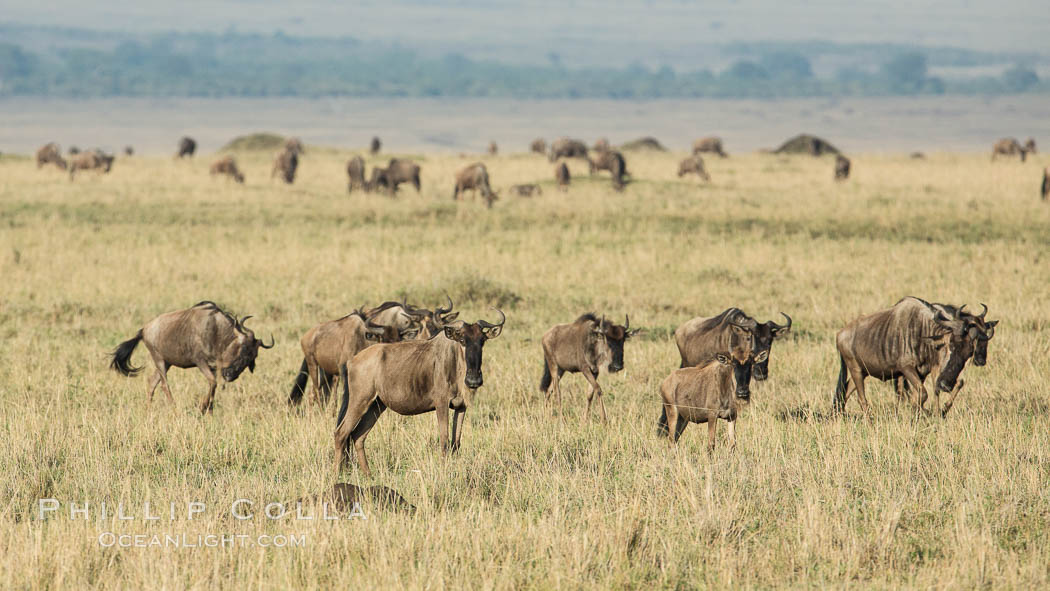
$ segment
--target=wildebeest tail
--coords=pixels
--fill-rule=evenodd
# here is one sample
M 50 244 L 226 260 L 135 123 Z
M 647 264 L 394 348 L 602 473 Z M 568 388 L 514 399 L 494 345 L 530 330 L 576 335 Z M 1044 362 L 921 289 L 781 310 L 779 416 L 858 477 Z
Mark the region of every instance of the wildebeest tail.
M 540 389 L 541 393 L 546 393 L 551 385 L 552 377 L 549 366 L 545 361 L 544 366 L 544 372 L 540 384 Z
M 840 372 L 836 387 L 834 403 L 834 409 L 837 411 L 844 411 L 846 402 L 846 394 L 848 386 L 848 376 L 846 364 L 844 359 L 840 354 Z
M 343 363 L 340 369 L 340 375 L 343 391 L 342 399 L 336 422 L 336 428 L 338 428 L 342 421 L 347 411 L 349 395 L 348 372 L 346 363 Z
M 296 405 L 300 403 L 305 392 L 308 381 L 308 366 L 305 356 L 304 358 L 298 374 L 293 385 L 288 401 L 290 405 Z
M 668 421 L 665 408 L 661 408 L 661 414 L 658 420 L 657 427 L 657 434 L 660 436 L 667 437 L 669 434 Z
M 121 343 L 112 354 L 111 368 L 125 376 L 131 377 L 137 375 L 143 368 L 130 366 L 130 359 L 133 352 L 142 338 L 142 331 L 140 330 L 134 337 Z

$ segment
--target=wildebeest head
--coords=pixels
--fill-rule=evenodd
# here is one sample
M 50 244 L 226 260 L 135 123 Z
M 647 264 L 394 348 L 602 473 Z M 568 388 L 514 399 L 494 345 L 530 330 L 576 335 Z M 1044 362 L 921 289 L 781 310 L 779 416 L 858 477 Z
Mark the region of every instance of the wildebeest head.
M 732 324 L 731 328 L 738 338 L 734 339 L 727 354 L 717 354 L 717 362 L 732 367 L 734 378 L 736 399 L 745 400 L 750 400 L 750 382 L 755 368 L 760 364 L 765 364 L 768 360 L 768 349 L 761 352 L 756 353 L 754 343 L 755 339 L 750 331 L 736 324 Z
M 751 330 L 753 338 L 753 351 L 755 358 L 753 376 L 756 381 L 763 381 L 767 379 L 769 358 L 773 341 L 787 335 L 792 325 L 792 319 L 781 311 L 787 322 L 783 326 L 771 321 L 764 323 L 756 323 Z M 762 361 L 757 359 L 762 353 Z
M 937 306 L 934 319 L 938 327 L 944 331 L 940 334 L 927 337 L 940 342 L 940 346 L 948 346 L 948 359 L 941 372 L 936 384 L 937 390 L 949 392 L 954 389 L 957 380 L 966 363 L 974 354 L 978 338 L 982 331 L 974 322 L 968 321 L 966 317 L 954 314 L 944 306 Z
M 237 379 L 246 367 L 250 372 L 254 372 L 256 357 L 260 348 L 269 349 L 275 345 L 271 334 L 271 345 L 266 345 L 259 339 L 255 338 L 253 331 L 246 328 L 244 323 L 252 316 L 247 316 L 235 323 L 234 330 L 235 338 L 227 346 L 221 357 L 222 377 L 227 382 L 231 382 Z
M 465 350 L 466 368 L 465 383 L 468 388 L 475 390 L 483 385 L 482 358 L 483 347 L 486 341 L 498 337 L 501 333 L 506 320 L 505 314 L 496 308 L 502 319 L 496 325 L 480 319 L 477 323 L 469 324 L 461 321 L 445 326 L 443 330 L 445 336 L 463 346 Z
M 450 324 L 458 318 L 459 312 L 452 312 L 454 305 L 450 297 L 446 294 L 446 307 L 439 306 L 432 311 L 424 308 L 419 308 L 409 305 L 404 306 L 407 314 L 412 317 L 414 321 L 418 322 L 425 331 L 427 335 L 432 336 L 437 334 L 443 330 L 445 326 Z
M 625 325 L 617 325 L 611 321 L 607 321 L 603 316 L 595 325 L 592 331 L 592 335 L 596 340 L 596 344 L 603 344 L 608 348 L 609 360 L 607 368 L 610 373 L 616 373 L 624 369 L 624 344 L 627 339 L 637 334 L 641 329 L 629 330 L 629 316 L 625 316 Z
M 1037 154 L 1036 143 L 1034 138 L 1029 137 L 1026 141 L 1023 147 L 1026 153 Z
M 985 365 L 987 360 L 987 352 L 988 342 L 994 337 L 995 327 L 999 321 L 985 320 L 986 315 L 988 310 L 986 305 L 981 304 L 983 310 L 980 315 L 976 315 L 965 313 L 960 308 L 960 314 L 964 316 L 968 322 L 978 327 L 973 358 L 974 365 L 980 367 Z

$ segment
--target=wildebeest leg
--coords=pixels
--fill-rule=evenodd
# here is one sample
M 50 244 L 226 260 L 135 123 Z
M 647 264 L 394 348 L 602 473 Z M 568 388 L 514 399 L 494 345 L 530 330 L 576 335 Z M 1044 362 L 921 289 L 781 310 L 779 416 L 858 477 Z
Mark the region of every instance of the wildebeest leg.
M 386 407 L 378 398 L 371 403 L 359 422 L 350 434 L 350 438 L 353 442 L 358 465 L 367 477 L 371 475 L 367 460 L 365 453 L 365 440 L 368 434 Z
M 914 368 L 906 368 L 902 370 L 903 377 L 907 380 L 910 387 L 914 390 L 913 401 L 916 408 L 916 412 L 920 412 L 927 397 L 926 391 L 922 381 L 919 377 Z
M 708 417 L 708 451 L 712 453 L 715 448 L 715 446 L 717 431 L 717 417 L 713 415 Z
M 448 402 L 441 404 L 436 404 L 435 410 L 437 425 L 438 440 L 437 444 L 442 454 L 447 456 L 449 445 Z
M 161 382 L 162 377 L 162 373 L 166 371 L 167 367 L 162 370 L 161 368 L 157 368 L 157 370 L 151 379 L 150 385 L 148 389 L 148 401 L 151 405 L 154 393 L 157 387 Z
M 595 396 L 598 397 L 602 413 L 602 421 L 607 423 L 607 418 L 602 400 L 602 390 L 595 377 L 591 372 L 589 368 L 584 368 L 582 372 L 581 372 L 590 385 L 591 389 L 588 395 L 587 406 L 584 419 L 589 419 L 590 410 L 592 402 Z
M 735 432 L 735 420 L 728 420 L 727 425 L 728 433 L 727 431 L 728 444 L 731 449 L 735 449 L 736 445 Z
M 462 433 L 462 423 L 466 408 L 458 408 L 454 410 L 452 421 L 452 438 L 451 449 L 453 453 L 459 450 Z
M 363 400 L 350 400 L 346 411 L 334 434 L 335 456 L 334 460 L 336 475 L 340 472 L 348 451 L 348 442 L 360 423 L 366 421 L 365 416 L 377 399 L 373 397 Z M 366 476 L 370 476 L 367 463 L 364 459 L 363 442 L 357 457 L 359 468 L 364 472 Z M 347 385 L 344 382 L 344 397 Z M 359 447 L 355 444 L 355 450 Z
M 318 403 L 320 400 L 320 389 L 321 375 L 322 371 L 316 361 L 313 355 L 307 355 L 305 359 L 307 366 L 307 370 L 311 383 L 311 395 L 314 403 Z
M 170 403 L 174 405 L 175 403 L 166 379 L 166 374 L 169 367 L 165 360 L 146 343 L 147 348 L 152 358 L 160 376 L 161 385 Z
M 957 395 L 962 388 L 965 382 L 961 378 L 958 379 L 955 387 L 949 395 L 943 409 L 940 408 L 938 403 L 938 410 L 941 417 L 945 417 L 953 405 Z
M 869 407 L 864 390 L 864 380 L 865 376 L 862 369 L 858 366 L 853 366 L 850 364 L 849 370 L 853 384 L 857 394 L 858 400 L 862 408 L 862 412 L 865 414 L 869 414 Z M 848 400 L 849 391 L 847 391 L 846 395 Z
M 677 407 L 673 404 L 669 404 L 665 403 L 664 406 L 668 429 L 668 434 L 669 440 L 672 445 L 677 443 L 680 432 L 678 428 L 679 417 Z
M 214 399 L 217 384 L 215 374 L 206 363 L 198 362 L 197 367 L 209 382 L 209 391 L 201 401 L 200 406 L 200 410 L 202 414 L 211 413 L 213 409 Z

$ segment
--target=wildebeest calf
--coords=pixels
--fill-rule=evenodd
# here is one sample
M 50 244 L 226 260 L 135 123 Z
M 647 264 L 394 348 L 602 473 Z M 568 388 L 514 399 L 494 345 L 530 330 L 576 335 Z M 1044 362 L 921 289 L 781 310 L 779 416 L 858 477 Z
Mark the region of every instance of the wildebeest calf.
M 148 398 L 151 403 L 157 385 L 161 384 L 170 403 L 175 403 L 165 376 L 170 367 L 188 368 L 197 367 L 209 382 L 209 390 L 200 403 L 201 413 L 210 413 L 213 409 L 217 373 L 227 382 L 235 381 L 246 368 L 253 372 L 259 348 L 270 349 L 274 344 L 266 345 L 255 337 L 253 332 L 243 324 L 250 316 L 238 320 L 210 301 L 202 301 L 191 308 L 163 314 L 146 323 L 134 337 L 121 343 L 112 355 L 111 368 L 125 376 L 134 376 L 143 369 L 130 366 L 131 355 L 140 341 L 144 343 L 156 368 L 148 389 Z
M 836 155 L 836 158 L 834 172 L 834 178 L 837 180 L 844 180 L 848 178 L 850 173 L 851 163 L 849 159 L 841 155 Z
M 741 332 L 739 341 L 725 353 L 718 354 L 716 359 L 702 366 L 677 369 L 663 381 L 660 388 L 664 413 L 667 418 L 667 432 L 672 443 L 676 443 L 689 422 L 708 424 L 708 450 L 714 450 L 717 430 L 717 420 L 722 419 L 728 422 L 730 446 L 735 446 L 735 421 L 739 413 L 750 402 L 750 385 L 752 364 L 762 361 L 769 353 L 761 353 L 756 357 L 750 342 L 750 335 L 741 329 L 733 327 Z
M 687 174 L 696 174 L 705 181 L 710 182 L 710 177 L 704 167 L 703 160 L 699 154 L 694 154 L 680 162 L 677 176 L 681 177 Z
M 245 180 L 243 173 L 238 168 L 234 156 L 226 156 L 216 161 L 211 165 L 209 173 L 211 176 L 220 175 L 225 175 L 239 183 L 243 184 Z
M 565 372 L 581 373 L 591 386 L 587 401 L 587 408 L 584 418 L 588 418 L 593 399 L 597 395 L 603 423 L 607 418 L 600 385 L 596 380 L 603 365 L 611 373 L 617 373 L 624 368 L 624 342 L 639 331 L 629 329 L 629 316 L 622 327 L 588 312 L 571 323 L 556 325 L 548 330 L 541 339 L 544 361 L 544 372 L 539 386 L 549 402 L 552 395 L 556 394 L 560 413 L 563 409 L 560 388 L 560 379 Z

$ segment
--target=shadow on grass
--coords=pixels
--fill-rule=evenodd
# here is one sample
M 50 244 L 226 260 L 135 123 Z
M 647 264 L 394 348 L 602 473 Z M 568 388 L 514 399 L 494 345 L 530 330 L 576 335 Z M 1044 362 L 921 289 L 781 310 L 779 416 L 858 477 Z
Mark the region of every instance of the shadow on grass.
M 803 422 L 826 422 L 838 418 L 849 418 L 850 414 L 835 413 L 829 409 L 825 410 L 819 410 L 812 408 L 808 403 L 802 406 L 782 410 L 776 413 L 777 420 L 784 422 L 792 421 Z

